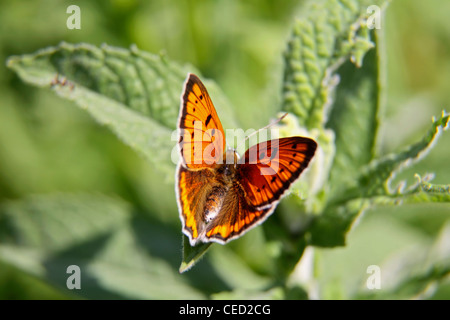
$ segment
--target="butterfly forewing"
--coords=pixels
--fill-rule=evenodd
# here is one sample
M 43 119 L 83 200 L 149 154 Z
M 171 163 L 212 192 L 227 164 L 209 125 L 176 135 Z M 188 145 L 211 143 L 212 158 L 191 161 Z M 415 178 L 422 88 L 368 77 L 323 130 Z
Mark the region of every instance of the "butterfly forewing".
M 213 167 L 218 163 L 222 161 L 226 143 L 223 128 L 209 95 L 206 89 L 198 77 L 190 73 L 187 79 L 181 101 L 181 108 L 179 120 L 180 141 L 179 145 L 182 158 L 182 162 L 184 166 L 192 169 L 199 169 L 207 167 Z
M 315 141 L 311 139 L 302 137 L 289 137 L 263 142 L 251 147 L 247 150 L 238 167 L 238 173 L 241 178 L 240 183 L 246 194 L 246 198 L 249 203 L 256 208 L 263 208 L 278 200 L 308 165 L 315 152 L 317 145 Z

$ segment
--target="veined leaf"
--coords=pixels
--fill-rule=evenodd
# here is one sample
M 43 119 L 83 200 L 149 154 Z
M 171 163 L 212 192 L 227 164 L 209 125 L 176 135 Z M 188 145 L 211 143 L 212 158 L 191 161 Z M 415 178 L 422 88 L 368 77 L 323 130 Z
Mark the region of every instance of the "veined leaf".
M 391 188 L 390 184 L 398 171 L 405 167 L 409 166 L 423 158 L 424 156 L 432 147 L 441 133 L 449 127 L 450 115 L 443 112 L 440 118 L 436 120 L 434 119 L 431 127 L 420 141 L 406 148 L 402 151 L 396 154 L 390 154 L 379 159 L 372 161 L 366 168 L 359 180 L 359 189 L 358 193 L 363 197 L 368 197 L 380 195 L 401 195 L 401 191 L 397 193 L 395 188 Z
M 283 110 L 293 113 L 298 116 L 300 125 L 308 130 L 315 128 L 322 128 L 326 119 L 326 111 L 332 102 L 332 94 L 337 81 L 334 75 L 337 68 L 349 58 L 359 66 L 365 53 L 374 46 L 365 22 L 369 15 L 367 10 L 370 5 L 378 5 L 382 8 L 389 2 L 385 0 L 369 1 L 361 0 L 323 0 L 321 1 L 309 1 L 302 8 L 302 13 L 296 23 L 291 37 L 288 42 L 288 48 L 285 54 L 285 66 L 283 92 Z
M 364 59 L 363 66 L 359 68 L 348 61 L 341 66 L 338 71 L 341 79 L 336 91 L 336 100 L 331 111 L 327 126 L 335 132 L 335 143 L 336 149 L 329 180 L 331 197 L 336 198 L 347 191 L 348 187 L 355 187 L 361 169 L 373 159 L 378 125 L 378 115 L 380 107 L 380 91 L 379 74 L 380 70 L 379 59 L 379 47 L 368 52 Z
M 24 81 L 37 86 L 51 88 L 64 98 L 74 101 L 77 105 L 86 110 L 99 122 L 109 127 L 123 142 L 142 154 L 157 168 L 166 173 L 169 181 L 173 182 L 173 174 L 178 154 L 174 150 L 176 138 L 171 136 L 176 127 L 183 82 L 188 72 L 197 72 L 192 66 L 182 66 L 170 61 L 165 57 L 142 52 L 134 46 L 129 50 L 104 45 L 100 48 L 86 44 L 74 45 L 62 42 L 59 46 L 41 50 L 33 54 L 10 57 L 7 63 L 8 67 L 15 71 Z M 233 114 L 226 99 L 211 81 L 207 81 L 212 96 L 217 98 L 217 108 L 225 127 L 233 126 Z
M 282 110 L 296 114 L 299 128 L 303 128 L 303 134 L 314 138 L 318 143 L 319 148 L 311 165 L 303 180 L 296 187 L 294 193 L 302 195 L 306 213 L 320 214 L 324 209 L 328 198 L 335 198 L 348 187 L 354 185 L 359 169 L 372 160 L 378 122 L 378 112 L 381 103 L 380 90 L 379 62 L 380 48 L 372 49 L 378 41 L 374 31 L 370 30 L 367 23 L 370 11 L 367 9 L 372 5 L 379 5 L 382 14 L 389 1 L 308 1 L 303 8 L 304 14 L 299 17 L 295 25 L 285 56 L 285 63 Z M 302 134 L 297 130 L 289 134 Z
M 449 184 L 445 185 L 441 184 L 434 184 L 430 183 L 421 177 L 420 175 L 416 174 L 415 177 L 419 180 L 418 183 L 422 191 L 431 193 L 435 193 L 450 194 L 450 186 Z
M 366 209 L 375 205 L 396 205 L 404 203 L 439 202 L 450 202 L 450 196 L 447 185 L 434 186 L 426 182 L 422 181 L 406 190 L 390 190 L 389 182 L 400 168 L 407 166 L 420 159 L 423 154 L 430 148 L 440 133 L 445 130 L 450 120 L 450 116 L 443 113 L 441 117 L 433 123 L 432 127 L 421 141 L 407 148 L 402 152 L 384 157 L 378 161 L 374 161 L 368 171 L 364 175 L 357 187 L 343 190 L 347 198 L 346 201 L 330 202 L 320 216 L 316 217 L 310 229 L 310 243 L 315 245 L 331 247 L 345 244 L 345 236 L 357 216 Z
M 183 235 L 182 248 L 183 246 L 183 253 L 182 262 L 179 269 L 179 272 L 182 273 L 189 270 L 192 266 L 196 264 L 206 252 L 209 248 L 212 243 L 203 243 L 193 247 L 190 245 L 189 240 L 187 236 Z
M 193 71 L 191 66 L 183 66 L 170 62 L 163 56 L 152 55 L 138 50 L 135 46 L 128 50 L 104 45 L 100 48 L 87 44 L 80 44 L 74 45 L 63 42 L 59 46 L 47 48 L 33 54 L 11 57 L 6 64 L 20 75 L 22 79 L 32 84 L 43 87 L 50 87 L 52 83 L 58 84 L 56 80 L 66 80 L 76 88 L 81 87 L 87 91 L 96 93 L 108 99 L 119 103 L 125 107 L 154 120 L 161 125 L 170 129 L 175 129 L 182 83 L 189 71 Z M 53 88 L 59 93 L 61 87 L 54 84 Z M 71 96 L 63 95 L 76 101 L 78 95 Z
M 44 279 L 68 293 L 76 294 L 86 298 L 179 299 L 189 297 L 193 299 L 205 298 L 203 294 L 186 282 L 190 277 L 179 275 L 176 266 L 178 258 L 172 253 L 179 251 L 178 237 L 171 237 L 172 232 L 154 222 L 135 216 L 133 207 L 122 200 L 104 196 L 56 194 L 51 196 L 36 196 L 20 201 L 5 203 L 0 207 L 0 259 L 22 270 Z M 81 290 L 69 291 L 65 284 L 70 275 L 66 271 L 69 265 L 77 265 L 81 271 Z M 194 283 L 200 283 L 199 279 L 194 279 Z

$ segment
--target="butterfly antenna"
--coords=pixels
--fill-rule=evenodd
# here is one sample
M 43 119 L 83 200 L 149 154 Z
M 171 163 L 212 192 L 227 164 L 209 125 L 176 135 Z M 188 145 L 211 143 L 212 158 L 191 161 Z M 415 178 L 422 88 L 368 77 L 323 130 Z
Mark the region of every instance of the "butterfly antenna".
M 288 114 L 289 113 L 286 113 L 279 118 L 271 123 L 270 123 L 266 126 L 254 132 L 246 137 L 244 141 L 246 141 L 252 136 L 256 134 L 262 130 L 268 129 L 270 127 L 278 123 L 285 118 Z

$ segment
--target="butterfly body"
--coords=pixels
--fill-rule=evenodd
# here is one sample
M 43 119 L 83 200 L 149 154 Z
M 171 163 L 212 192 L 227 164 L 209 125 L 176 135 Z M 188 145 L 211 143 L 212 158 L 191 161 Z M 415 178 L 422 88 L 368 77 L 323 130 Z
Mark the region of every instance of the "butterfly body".
M 225 150 L 225 141 L 223 129 L 214 107 L 205 87 L 195 75 L 189 74 L 182 94 L 179 121 L 179 147 L 181 158 L 176 175 L 176 184 L 177 202 L 183 227 L 183 233 L 187 235 L 192 246 L 202 242 L 217 242 L 223 244 L 240 236 L 246 231 L 264 221 L 274 210 L 279 200 L 306 167 L 313 156 L 317 145 L 312 139 L 301 137 L 293 137 L 263 142 L 249 148 L 241 159 L 234 149 Z
M 234 165 L 223 165 L 215 170 L 208 169 L 191 171 L 180 166 L 178 180 L 179 182 L 197 186 L 196 192 L 181 191 L 180 198 L 183 203 L 189 204 L 189 208 L 183 212 L 195 212 L 192 223 L 186 223 L 184 227 L 184 232 L 192 235 L 191 245 L 194 245 L 205 239 L 211 239 L 216 242 L 224 243 L 227 238 L 239 233 L 246 220 L 235 219 L 238 216 L 228 213 L 232 212 L 236 213 L 244 211 L 247 212 L 259 211 L 247 203 L 247 201 L 242 201 L 245 197 L 245 192 L 239 181 L 241 177 L 238 171 Z M 183 215 L 182 219 L 189 219 L 189 215 Z

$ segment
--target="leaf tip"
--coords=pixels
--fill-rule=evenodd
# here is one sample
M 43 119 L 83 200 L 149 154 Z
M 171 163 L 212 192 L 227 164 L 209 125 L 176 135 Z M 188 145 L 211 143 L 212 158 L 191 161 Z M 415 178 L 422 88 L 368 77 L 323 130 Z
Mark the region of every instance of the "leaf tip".
M 184 235 L 182 240 L 183 256 L 181 264 L 179 268 L 179 273 L 183 273 L 187 271 L 199 261 L 202 256 L 206 253 L 212 243 L 202 243 L 192 247 L 189 242 L 188 238 Z
M 182 262 L 179 268 L 179 273 L 181 274 L 189 270 L 193 265 L 193 263 L 188 263 Z
M 6 67 L 11 69 L 12 67 L 13 62 L 14 64 L 14 56 L 10 56 L 12 57 L 8 57 L 6 60 L 5 65 Z
M 6 67 L 12 70 L 16 70 L 17 66 L 17 65 L 20 61 L 21 57 L 18 55 L 14 55 L 10 56 L 6 59 L 5 64 Z

